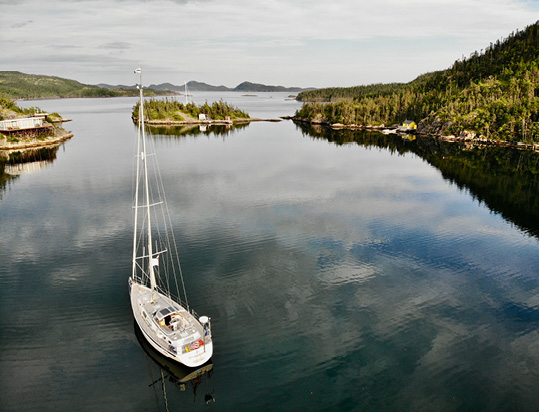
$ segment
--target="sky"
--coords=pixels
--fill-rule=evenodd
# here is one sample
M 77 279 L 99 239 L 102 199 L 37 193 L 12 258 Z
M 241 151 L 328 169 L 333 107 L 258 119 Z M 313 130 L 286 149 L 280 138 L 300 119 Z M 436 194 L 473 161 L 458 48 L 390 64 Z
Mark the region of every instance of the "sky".
M 291 87 L 343 87 L 376 83 L 407 82 L 426 72 L 446 69 L 458 60 L 539 20 L 539 0 L 196 0 L 0 0 L 0 71 L 14 70 L 25 73 L 58 76 L 89 84 L 99 83 L 133 85 L 138 79 L 133 72 L 134 68 L 142 67 L 144 84 L 171 83 L 179 86 L 190 80 L 233 87 L 244 81 Z

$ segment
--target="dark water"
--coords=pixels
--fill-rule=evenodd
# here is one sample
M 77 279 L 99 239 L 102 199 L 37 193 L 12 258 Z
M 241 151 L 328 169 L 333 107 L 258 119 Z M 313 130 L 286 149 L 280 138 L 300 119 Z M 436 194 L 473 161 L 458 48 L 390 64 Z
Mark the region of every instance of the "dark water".
M 74 119 L 65 126 L 76 135 L 48 159 L 4 180 L 0 203 L 0 331 L 1 337 L 0 410 L 133 411 L 197 410 L 240 411 L 535 411 L 539 402 L 539 246 L 535 203 L 537 155 L 483 149 L 472 151 L 453 145 L 372 134 L 324 133 L 290 123 L 254 123 L 239 130 L 180 134 L 154 129 L 154 136 L 183 262 L 190 303 L 198 312 L 212 317 L 215 351 L 211 366 L 198 374 L 164 363 L 138 341 L 127 293 L 131 253 L 131 166 L 135 129 L 129 117 L 135 99 L 78 99 L 26 102 Z M 282 94 L 248 97 L 235 94 L 224 98 L 259 117 L 292 115 L 297 104 Z

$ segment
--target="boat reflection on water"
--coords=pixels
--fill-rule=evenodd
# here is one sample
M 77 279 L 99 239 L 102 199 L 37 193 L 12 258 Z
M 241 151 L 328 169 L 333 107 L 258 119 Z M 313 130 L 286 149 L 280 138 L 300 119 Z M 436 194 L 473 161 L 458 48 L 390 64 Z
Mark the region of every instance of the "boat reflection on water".
M 159 368 L 161 373 L 159 377 L 151 382 L 149 386 L 155 387 L 156 384 L 161 383 L 165 400 L 167 402 L 167 396 L 165 386 L 166 380 L 184 393 L 190 386 L 193 393 L 193 402 L 195 402 L 197 397 L 197 391 L 203 383 L 205 387 L 204 402 L 208 404 L 215 402 L 213 395 L 213 388 L 208 384 L 213 375 L 213 364 L 211 360 L 199 367 L 193 368 L 189 368 L 162 355 L 151 346 L 144 337 L 138 325 L 135 320 L 134 324 L 135 334 L 139 343 L 146 353 Z

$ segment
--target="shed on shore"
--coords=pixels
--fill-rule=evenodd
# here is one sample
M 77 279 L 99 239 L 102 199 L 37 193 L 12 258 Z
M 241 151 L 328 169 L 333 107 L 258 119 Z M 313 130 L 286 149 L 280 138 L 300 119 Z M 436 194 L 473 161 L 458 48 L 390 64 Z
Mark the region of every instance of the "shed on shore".
M 413 130 L 417 129 L 417 125 L 414 121 L 410 120 L 405 120 L 402 125 L 405 129 L 413 129 Z

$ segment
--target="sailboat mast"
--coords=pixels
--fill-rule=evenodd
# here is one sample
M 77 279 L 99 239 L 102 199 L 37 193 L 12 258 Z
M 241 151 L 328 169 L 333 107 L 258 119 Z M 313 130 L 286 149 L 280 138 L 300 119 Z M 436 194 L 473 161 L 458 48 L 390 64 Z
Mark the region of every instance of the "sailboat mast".
M 148 169 L 147 160 L 148 158 L 146 150 L 146 137 L 144 125 L 144 104 L 142 80 L 142 75 L 140 70 L 140 83 L 139 87 L 140 93 L 140 105 L 139 110 L 141 135 L 142 139 L 142 147 L 141 158 L 143 165 L 145 207 L 146 209 L 147 233 L 148 266 L 150 281 L 150 285 L 152 292 L 152 297 L 156 287 L 156 283 L 154 267 L 152 260 L 153 256 L 151 222 L 151 206 L 149 188 Z
M 141 109 L 139 106 L 139 114 L 138 131 L 137 146 L 135 154 L 136 154 L 136 166 L 134 204 L 134 223 L 133 246 L 133 259 L 132 274 L 131 278 L 136 280 L 136 269 L 137 265 L 136 261 L 137 257 L 137 243 L 138 221 L 139 197 L 140 175 L 140 160 L 141 126 Z

